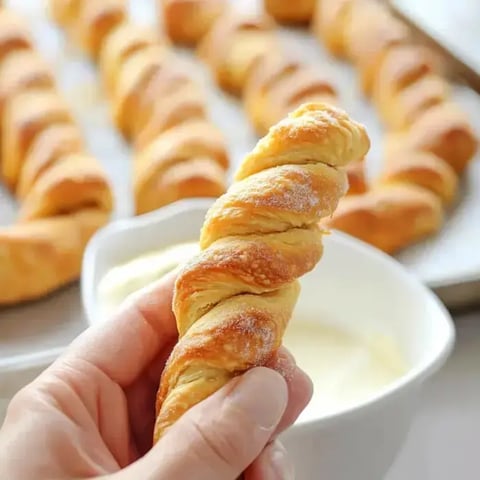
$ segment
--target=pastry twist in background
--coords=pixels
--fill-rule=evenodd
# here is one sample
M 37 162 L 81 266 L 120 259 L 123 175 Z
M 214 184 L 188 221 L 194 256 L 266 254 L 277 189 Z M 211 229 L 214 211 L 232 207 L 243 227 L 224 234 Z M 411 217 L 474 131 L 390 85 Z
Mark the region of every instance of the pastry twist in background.
M 250 120 L 259 136 L 265 135 L 269 128 L 283 118 L 301 104 L 310 101 L 320 101 L 335 102 L 336 92 L 332 85 L 318 72 L 288 58 L 277 40 L 274 30 L 275 22 L 266 15 L 245 14 L 226 7 L 227 2 L 191 1 L 157 1 L 159 17 L 169 33 L 174 23 L 170 15 L 175 11 L 178 16 L 178 21 L 194 10 L 197 17 L 210 19 L 209 28 L 202 29 L 203 35 L 196 38 L 192 44 L 199 43 L 198 54 L 207 65 L 220 88 L 237 96 L 243 96 L 243 104 Z M 348 167 L 351 192 L 360 192 L 366 189 L 364 165 L 361 161 Z M 211 13 L 214 6 L 218 9 L 214 21 Z
M 226 10 L 228 6 L 228 0 L 156 0 L 159 17 L 159 22 L 163 27 L 167 35 L 173 43 L 183 45 L 194 46 L 202 39 L 216 21 Z
M 12 304 L 41 297 L 78 278 L 84 249 L 91 236 L 107 222 L 112 208 L 112 195 L 105 173 L 98 163 L 86 153 L 80 133 L 68 108 L 58 90 L 50 67 L 35 49 L 27 27 L 21 19 L 8 10 L 0 9 L 0 142 L 1 154 L 0 169 L 2 180 L 17 198 L 20 204 L 18 223 L 0 229 L 0 304 Z
M 173 303 L 179 334 L 179 340 L 166 364 L 157 396 L 157 414 L 154 433 L 154 442 L 187 410 L 219 389 L 232 378 L 252 367 L 266 364 L 279 347 L 299 293 L 298 278 L 315 267 L 322 254 L 322 232 L 318 226 L 319 220 L 332 214 L 348 186 L 344 166 L 365 156 L 369 147 L 369 139 L 363 127 L 350 119 L 344 112 L 327 105 L 310 103 L 302 106 L 272 128 L 240 165 L 235 181 L 225 194 L 216 201 L 206 216 L 200 237 L 201 253 L 184 267 L 177 278 Z
M 458 178 L 473 157 L 477 149 L 477 142 L 468 118 L 450 98 L 450 85 L 442 75 L 436 55 L 428 48 L 418 45 L 413 41 L 410 30 L 405 24 L 393 16 L 387 6 L 374 0 L 318 0 L 312 27 L 331 54 L 351 61 L 358 73 L 363 91 L 372 101 L 382 121 L 389 131 L 386 138 L 384 170 L 367 194 L 346 199 L 342 202 L 328 226 L 343 230 L 391 253 L 438 231 L 443 224 L 443 207 L 454 202 L 458 188 Z
M 226 190 L 226 172 L 229 161 L 224 140 L 218 130 L 208 119 L 206 101 L 202 91 L 185 64 L 170 49 L 168 43 L 153 31 L 136 25 L 123 13 L 121 21 L 114 24 L 96 45 L 97 50 L 93 52 L 85 49 L 93 58 L 97 58 L 103 86 L 109 100 L 114 124 L 135 149 L 133 165 L 133 184 L 136 214 L 141 214 L 157 209 L 167 204 L 183 198 L 200 197 L 218 197 Z M 81 25 L 87 16 L 83 11 L 95 11 L 95 17 L 102 17 L 102 8 L 106 9 L 103 17 L 110 18 L 110 12 L 124 9 L 124 1 L 118 0 L 115 7 L 113 0 L 103 4 L 94 0 L 77 1 L 73 16 L 63 15 L 66 4 L 58 0 L 51 0 L 51 9 L 69 32 L 82 31 L 86 37 L 93 37 L 96 22 L 91 21 Z
M 290 0 L 263 0 L 265 11 L 280 23 L 287 24 L 305 24 L 310 22 L 314 13 L 316 0 L 298 0 L 294 1 Z

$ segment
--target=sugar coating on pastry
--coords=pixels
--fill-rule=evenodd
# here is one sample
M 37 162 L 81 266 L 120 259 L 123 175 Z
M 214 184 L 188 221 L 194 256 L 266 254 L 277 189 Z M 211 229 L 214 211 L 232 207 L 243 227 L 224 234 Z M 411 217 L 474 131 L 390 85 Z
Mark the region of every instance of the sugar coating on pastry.
M 201 253 L 187 264 L 177 278 L 173 303 L 180 338 L 166 364 L 157 396 L 157 414 L 154 436 L 155 442 L 187 410 L 219 389 L 235 376 L 254 366 L 267 364 L 273 357 L 280 345 L 299 293 L 298 278 L 315 267 L 322 254 L 322 230 L 317 226 L 321 218 L 331 215 L 348 187 L 345 169 L 338 167 L 363 158 L 369 149 L 369 140 L 364 128 L 349 118 L 344 112 L 325 104 L 304 104 L 270 130 L 241 164 L 234 183 L 223 196 L 218 199 L 206 215 L 200 238 Z

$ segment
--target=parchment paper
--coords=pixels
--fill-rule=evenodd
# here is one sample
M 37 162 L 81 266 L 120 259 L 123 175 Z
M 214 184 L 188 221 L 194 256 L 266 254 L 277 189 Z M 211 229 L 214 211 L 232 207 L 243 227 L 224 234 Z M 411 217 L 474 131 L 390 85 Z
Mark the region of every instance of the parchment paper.
M 13 0 L 8 3 L 29 20 L 39 48 L 54 67 L 61 88 L 84 131 L 90 150 L 105 165 L 113 185 L 116 202 L 115 219 L 132 214 L 130 164 L 130 150 L 110 124 L 109 111 L 99 86 L 95 68 L 66 42 L 61 33 L 48 20 L 44 4 L 36 0 Z M 71 286 L 45 299 L 26 306 L 0 310 L 0 370 L 17 366 L 22 362 L 35 363 L 50 360 L 86 326 L 77 286 Z M 446 283 L 480 275 L 480 162 L 476 159 L 465 178 L 461 201 L 453 209 L 441 234 L 432 239 L 410 248 L 397 257 L 426 284 Z M 368 159 L 368 172 L 371 177 L 377 173 L 381 164 L 380 153 L 382 130 L 374 111 L 362 97 L 358 90 L 353 70 L 349 66 L 330 59 L 313 37 L 307 31 L 281 29 L 280 34 L 286 48 L 298 58 L 318 67 L 338 88 L 341 104 L 356 119 L 366 123 L 372 142 L 372 149 Z M 189 51 L 178 51 L 190 63 L 192 71 L 207 90 L 212 119 L 223 130 L 230 148 L 232 163 L 231 174 L 242 157 L 255 143 L 256 137 L 248 123 L 239 103 L 221 92 L 213 85 L 206 70 Z M 454 93 L 458 100 L 470 114 L 480 134 L 480 98 L 471 90 L 459 86 Z M 153 0 L 131 0 L 132 17 L 145 25 L 154 21 Z M 16 206 L 9 193 L 0 188 L 0 222 L 5 225 L 14 221 Z M 259 8 L 255 0 L 242 0 L 241 6 L 246 9 Z

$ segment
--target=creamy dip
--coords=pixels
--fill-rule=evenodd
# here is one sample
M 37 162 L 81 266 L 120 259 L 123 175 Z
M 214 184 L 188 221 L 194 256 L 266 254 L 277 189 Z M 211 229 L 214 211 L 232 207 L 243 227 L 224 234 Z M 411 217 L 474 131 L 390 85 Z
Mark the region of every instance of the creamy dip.
M 366 400 L 378 391 L 401 376 L 406 370 L 406 365 L 398 346 L 391 338 L 378 335 L 372 332 L 367 336 L 360 336 L 336 327 L 317 318 L 308 318 L 303 311 L 301 316 L 292 318 L 284 338 L 284 343 L 294 355 L 298 365 L 308 373 L 314 384 L 314 395 L 308 407 L 302 414 L 299 421 L 304 421 L 337 411 L 341 409 Z M 103 277 L 98 287 L 98 298 L 103 314 L 107 315 L 131 294 L 161 277 L 182 263 L 186 262 L 199 251 L 198 243 L 184 243 L 156 252 L 148 253 L 119 266 L 113 268 Z
M 365 338 L 322 322 L 293 317 L 284 336 L 284 344 L 294 355 L 299 366 L 308 373 L 314 383 L 314 394 L 312 400 L 299 419 L 299 421 L 304 421 L 337 411 L 368 399 L 378 391 L 404 374 L 406 370 L 406 364 L 399 347 L 392 338 L 373 334 Z
M 100 281 L 97 290 L 97 300 L 103 315 L 108 315 L 118 307 L 128 296 L 158 279 L 174 269 L 180 264 L 185 263 L 199 251 L 198 243 L 194 242 L 175 245 L 159 251 L 152 252 L 142 255 L 123 264 L 110 269 Z

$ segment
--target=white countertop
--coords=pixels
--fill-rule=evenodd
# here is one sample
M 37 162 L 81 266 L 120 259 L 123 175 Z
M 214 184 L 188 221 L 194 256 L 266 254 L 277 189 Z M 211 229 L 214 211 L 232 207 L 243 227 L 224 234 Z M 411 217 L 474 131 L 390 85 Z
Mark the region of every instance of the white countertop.
M 480 454 L 478 450 L 480 443 L 480 311 L 466 315 L 456 316 L 455 320 L 457 328 L 457 342 L 453 353 L 443 369 L 427 384 L 420 398 L 419 410 L 406 443 L 386 480 L 469 480 L 480 477 Z M 28 373 L 11 379 L 8 385 L 2 381 L 0 385 L 0 420 L 5 402 L 5 392 L 17 389 L 34 374 Z

